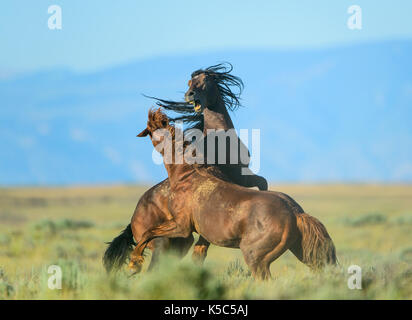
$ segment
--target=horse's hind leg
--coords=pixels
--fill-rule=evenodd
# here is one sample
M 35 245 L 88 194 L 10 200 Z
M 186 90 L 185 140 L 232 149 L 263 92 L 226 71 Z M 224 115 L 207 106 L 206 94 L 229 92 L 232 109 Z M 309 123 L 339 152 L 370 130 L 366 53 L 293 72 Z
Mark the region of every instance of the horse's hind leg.
M 268 184 L 266 179 L 261 176 L 255 175 L 249 175 L 247 176 L 246 177 L 246 181 L 247 187 L 253 187 L 257 186 L 260 191 L 267 191 L 268 189 Z
M 241 174 L 240 181 L 236 182 L 241 185 L 249 188 L 252 187 L 257 187 L 261 191 L 267 191 L 268 189 L 268 185 L 267 180 L 263 177 L 255 174 L 248 168 L 245 167 L 241 168 Z M 246 171 L 247 175 L 244 171 Z
M 264 252 L 259 252 L 262 250 L 255 250 L 252 246 L 244 245 L 246 246 L 241 246 L 241 248 L 245 261 L 249 268 L 252 274 L 252 278 L 258 279 L 263 277 L 262 270 L 262 260 L 264 256 Z
M 270 279 L 271 276 L 270 271 L 270 267 L 271 263 L 281 256 L 286 250 L 290 249 L 291 245 L 296 242 L 296 238 L 295 233 L 291 232 L 291 224 L 285 226 L 281 238 L 280 242 L 277 243 L 272 250 L 268 252 L 262 260 L 261 268 L 263 268 L 265 277 L 267 274 Z
M 252 257 L 254 256 L 244 254 L 246 262 L 250 268 L 252 272 L 252 277 L 263 280 L 267 280 L 271 278 L 270 266 L 272 262 L 282 255 L 288 248 L 282 243 L 277 244 L 275 248 L 271 251 L 267 252 L 258 256 Z
M 288 248 L 288 244 L 283 241 L 279 242 L 272 251 L 268 252 L 262 260 L 260 267 L 262 277 L 260 278 L 266 279 L 264 280 L 271 278 L 270 267 L 271 263 L 281 256 Z
M 297 259 L 303 263 L 305 263 L 303 256 L 303 250 L 301 242 L 302 241 L 302 237 L 300 235 L 298 238 L 289 249 L 295 256 Z
M 271 279 L 270 267 L 271 263 L 283 254 L 290 246 L 291 240 L 290 234 L 286 229 L 278 240 L 274 242 L 272 236 L 264 237 L 250 244 L 242 244 L 242 242 L 240 247 L 245 258 L 245 260 L 252 272 L 252 276 L 259 279 L 266 280 Z
M 207 255 L 207 251 L 210 244 L 208 241 L 201 236 L 199 236 L 199 238 L 194 247 L 193 253 L 192 256 L 192 260 L 196 263 L 200 265 L 202 265 Z
M 255 236 L 253 239 L 242 240 L 240 244 L 240 248 L 243 254 L 246 263 L 251 271 L 252 275 L 255 279 L 264 279 L 270 277 L 270 272 L 263 263 L 264 259 L 269 250 L 267 240 L 263 238 L 258 239 L 257 240 Z

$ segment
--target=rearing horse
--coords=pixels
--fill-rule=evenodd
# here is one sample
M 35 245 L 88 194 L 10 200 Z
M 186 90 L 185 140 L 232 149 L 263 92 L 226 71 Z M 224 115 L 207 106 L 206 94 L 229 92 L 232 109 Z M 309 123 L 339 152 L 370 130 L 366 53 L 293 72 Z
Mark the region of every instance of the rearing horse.
M 227 130 L 234 127 L 227 110 L 233 111 L 240 105 L 239 97 L 243 87 L 243 83 L 241 79 L 230 74 L 232 67 L 229 63 L 230 69 L 226 69 L 224 65 L 213 66 L 193 72 L 189 84 L 189 89 L 185 96 L 186 102 L 177 102 L 155 98 L 158 104 L 166 109 L 184 115 L 173 119 L 174 121 L 181 120 L 192 125 L 191 128 L 201 129 L 206 135 L 208 129 Z M 155 223 L 159 224 L 169 219 L 170 215 L 166 205 L 169 194 L 169 180 L 167 178 L 144 193 L 137 205 L 130 224 L 123 230 L 121 234 L 110 242 L 103 258 L 104 265 L 108 271 L 119 268 L 126 260 L 134 244 L 134 238 L 139 240 L 145 229 Z M 264 178 L 254 175 L 242 175 L 240 170 L 247 168 L 249 164 L 229 164 L 230 152 L 226 152 L 227 157 L 226 164 L 218 165 L 229 180 L 235 183 L 249 187 L 257 186 L 260 190 L 267 190 L 267 183 Z M 191 234 L 187 239 L 177 238 L 172 239 L 160 238 L 155 239 L 148 244 L 153 254 L 149 269 L 153 267 L 157 260 L 160 252 L 165 248 L 172 248 L 182 256 L 186 254 L 193 242 L 193 238 Z M 204 238 L 200 237 L 194 248 L 193 257 L 196 261 L 203 262 L 207 254 L 209 244 Z M 231 87 L 238 88 L 238 93 L 233 92 Z M 239 138 L 239 145 L 244 147 Z M 292 198 L 287 201 L 294 202 Z
M 191 78 L 188 82 L 188 89 L 185 95 L 185 102 L 194 106 L 195 115 L 192 108 L 188 108 L 186 103 L 165 100 L 161 99 L 157 99 L 157 105 L 167 110 L 181 113 L 186 115 L 170 119 L 174 122 L 181 120 L 192 124 L 186 131 L 195 128 L 203 131 L 205 150 L 204 154 L 205 164 L 208 157 L 207 150 L 208 139 L 215 139 L 220 133 L 224 136 L 227 131 L 235 128 L 229 114 L 228 110 L 235 111 L 240 105 L 240 96 L 244 87 L 243 82 L 240 78 L 231 74 L 233 67 L 229 62 L 227 67 L 223 64 L 219 64 L 203 69 L 198 69 L 191 74 Z M 222 175 L 229 181 L 245 187 L 257 187 L 261 190 L 268 191 L 268 184 L 265 178 L 258 175 L 253 174 L 249 168 L 249 152 L 247 148 L 240 139 L 236 136 L 238 148 L 237 163 L 230 163 L 231 151 L 230 142 L 226 140 L 225 152 L 226 156 L 224 164 L 218 163 L 219 153 L 217 147 L 214 152 L 215 154 L 214 164 L 217 164 Z M 198 261 L 203 262 L 206 256 L 209 244 L 201 235 L 195 246 L 193 257 Z M 298 210 L 303 210 L 292 198 L 282 193 L 277 193 Z M 240 153 L 248 154 L 248 160 L 245 162 L 241 162 Z M 207 132 L 212 129 L 217 131 L 217 136 L 212 136 Z M 246 170 L 248 174 L 242 174 Z
M 227 110 L 235 111 L 240 105 L 240 95 L 243 89 L 243 83 L 240 78 L 231 74 L 233 68 L 230 63 L 228 68 L 223 64 L 219 64 L 204 69 L 200 69 L 192 73 L 191 78 L 188 83 L 189 88 L 185 94 L 185 101 L 193 105 L 195 112 L 203 116 L 201 125 L 195 125 L 196 128 L 200 128 L 203 132 L 204 136 L 208 139 L 208 129 L 219 130 L 222 135 L 227 131 L 235 128 Z M 231 182 L 247 187 L 257 187 L 261 190 L 268 190 L 268 184 L 265 178 L 254 174 L 248 169 L 250 159 L 248 149 L 237 136 L 239 151 L 237 163 L 230 163 L 231 153 L 229 142 L 226 140 L 226 158 L 225 163 L 218 165 L 222 172 Z M 179 103 L 158 99 L 158 105 L 168 110 L 179 111 Z M 175 119 L 190 121 L 196 121 L 196 118 L 192 114 L 187 117 L 180 117 Z M 241 163 L 239 153 L 248 154 L 248 160 Z M 218 163 L 218 153 L 216 149 L 214 163 Z M 232 88 L 237 88 L 239 92 L 234 92 Z M 248 174 L 243 174 L 242 172 L 248 171 Z M 207 158 L 207 152 L 204 157 Z
M 317 268 L 327 264 L 336 264 L 336 258 L 335 247 L 325 227 L 320 221 L 304 212 L 296 212 L 296 208 L 275 192 L 253 190 L 221 180 L 219 176 L 220 167 L 212 167 L 217 174 L 207 167 L 195 165 L 174 163 L 178 153 L 184 151 L 186 145 L 174 146 L 180 142 L 175 139 L 177 128 L 169 124 L 169 118 L 159 109 L 155 111 L 150 110 L 147 126 L 138 136 L 143 137 L 149 135 L 155 148 L 162 142 L 165 142 L 166 136 L 160 134 L 159 129 L 169 130 L 171 138 L 168 142 L 172 144 L 172 163 L 164 162 L 168 174 L 171 194 L 168 205 L 172 218 L 166 222 L 148 229 L 137 244 L 132 254 L 129 266 L 137 272 L 140 268 L 142 254 L 148 242 L 158 237 L 188 237 L 192 232 L 196 232 L 215 245 L 232 248 L 240 248 L 247 264 L 251 270 L 254 277 L 265 279 L 270 277 L 270 264 L 289 248 L 299 260 L 311 267 Z M 158 150 L 163 156 L 165 150 Z

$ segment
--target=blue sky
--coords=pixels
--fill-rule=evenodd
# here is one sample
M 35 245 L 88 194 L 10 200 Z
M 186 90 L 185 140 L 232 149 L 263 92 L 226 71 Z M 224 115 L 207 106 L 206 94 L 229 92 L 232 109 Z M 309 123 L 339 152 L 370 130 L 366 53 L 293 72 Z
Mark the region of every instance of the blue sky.
M 121 1 L 101 0 L 19 0 L 2 0 L 0 4 L 0 75 L 58 67 L 69 68 L 78 71 L 92 71 L 149 57 L 201 52 L 232 48 L 302 48 L 321 47 L 380 40 L 412 38 L 412 21 L 410 17 L 412 10 L 412 1 L 364 1 L 360 0 L 310 1 L 213 1 L 147 1 L 125 0 Z M 64 25 L 62 30 L 49 30 L 47 26 L 48 17 L 47 8 L 53 4 L 61 5 Z M 363 29 L 355 31 L 347 29 L 346 22 L 349 16 L 347 12 L 348 7 L 354 4 L 361 5 Z
M 412 130 L 410 125 L 412 96 L 412 18 L 412 1 L 320 0 L 223 1 L 61 0 L 0 0 L 0 151 L 0 169 L 0 184 L 55 184 L 159 181 L 166 174 L 163 167 L 154 165 L 151 158 L 152 146 L 148 141 L 136 140 L 135 135 L 145 121 L 150 103 L 141 93 L 180 100 L 192 70 L 222 61 L 230 61 L 246 86 L 241 100 L 247 108 L 240 108 L 232 117 L 237 128 L 262 128 L 262 174 L 271 181 L 412 181 L 412 150 L 404 147 L 412 144 Z M 362 7 L 362 30 L 351 30 L 347 27 L 348 9 L 352 4 Z M 63 30 L 48 30 L 49 5 L 61 5 Z

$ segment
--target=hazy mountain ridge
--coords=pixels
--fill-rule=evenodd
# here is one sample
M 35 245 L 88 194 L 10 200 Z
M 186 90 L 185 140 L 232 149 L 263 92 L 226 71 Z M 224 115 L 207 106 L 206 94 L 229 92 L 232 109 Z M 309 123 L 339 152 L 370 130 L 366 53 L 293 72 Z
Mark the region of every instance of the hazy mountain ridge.
M 154 103 L 140 95 L 144 93 L 164 98 L 181 99 L 191 72 L 196 69 L 222 61 L 230 61 L 235 67 L 234 73 L 243 79 L 246 87 L 242 96 L 245 107 L 231 114 L 237 128 L 261 128 L 261 174 L 274 181 L 412 181 L 412 130 L 410 125 L 412 101 L 412 41 L 398 41 L 319 50 L 273 51 L 230 51 L 171 57 L 160 57 L 123 65 L 88 74 L 78 74 L 62 69 L 28 74 L 0 80 L 0 169 L 0 184 L 43 184 L 132 182 L 157 181 L 166 176 L 163 166 L 154 165 L 151 158 L 152 146 L 148 139 L 139 139 L 134 136 L 145 126 L 148 108 Z

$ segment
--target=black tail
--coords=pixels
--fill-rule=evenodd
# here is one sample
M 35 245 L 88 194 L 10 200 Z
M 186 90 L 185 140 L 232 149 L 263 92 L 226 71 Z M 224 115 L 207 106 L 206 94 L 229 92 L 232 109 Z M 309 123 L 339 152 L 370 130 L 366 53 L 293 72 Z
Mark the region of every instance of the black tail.
M 108 243 L 109 245 L 104 254 L 103 259 L 103 264 L 105 268 L 108 273 L 112 271 L 112 270 L 116 270 L 120 268 L 125 262 L 130 252 L 135 244 L 130 223 L 118 236 Z

